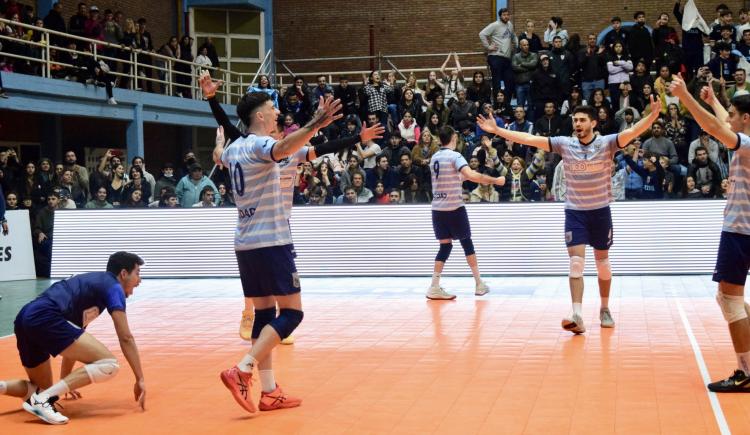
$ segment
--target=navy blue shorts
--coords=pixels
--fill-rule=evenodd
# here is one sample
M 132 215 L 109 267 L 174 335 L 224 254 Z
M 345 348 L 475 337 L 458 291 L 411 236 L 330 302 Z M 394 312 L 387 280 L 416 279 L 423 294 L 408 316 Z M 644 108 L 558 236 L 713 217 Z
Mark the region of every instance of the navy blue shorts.
M 610 206 L 594 210 L 575 210 L 565 209 L 565 238 L 566 246 L 589 245 L 598 250 L 608 250 L 611 246 L 613 242 L 613 229 Z
M 245 297 L 285 296 L 301 292 L 299 277 L 294 260 L 296 254 L 293 244 L 288 245 L 267 247 L 253 250 L 241 251 L 236 251 L 236 255 L 243 289 Z
M 724 281 L 731 284 L 744 286 L 750 267 L 750 236 L 742 234 L 724 231 L 721 233 L 720 242 L 715 269 L 713 275 L 713 281 L 719 282 Z
M 442 211 L 432 210 L 432 219 L 434 232 L 436 239 L 441 240 L 445 239 L 460 240 L 471 238 L 471 231 L 467 212 L 464 206 L 457 209 L 449 211 Z
M 83 329 L 67 321 L 56 304 L 45 297 L 41 297 L 25 305 L 18 314 L 15 320 L 14 329 L 19 353 L 23 367 L 34 368 L 47 361 L 50 355 L 57 356 L 72 344 L 84 333 Z

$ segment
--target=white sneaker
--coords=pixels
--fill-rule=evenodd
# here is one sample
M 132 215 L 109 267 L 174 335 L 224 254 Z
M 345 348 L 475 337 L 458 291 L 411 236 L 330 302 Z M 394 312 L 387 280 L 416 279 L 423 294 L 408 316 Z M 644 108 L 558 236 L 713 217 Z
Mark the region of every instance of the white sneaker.
M 480 281 L 480 283 L 476 286 L 475 293 L 476 296 L 481 296 L 485 295 L 490 292 L 490 289 L 486 283 L 482 281 Z
M 442 287 L 438 286 L 431 286 L 428 290 L 426 294 L 426 298 L 433 300 L 452 300 L 456 298 L 456 296 L 452 294 L 447 293 Z
M 108 104 L 112 105 L 116 105 L 118 104 L 116 100 L 112 97 L 107 100 L 107 101 Z
M 601 309 L 600 310 L 600 319 L 601 327 L 604 328 L 612 328 L 616 325 L 612 317 L 610 310 L 607 308 L 603 308 Z
M 572 332 L 576 334 L 583 334 L 586 330 L 583 321 L 580 315 L 574 313 L 562 319 L 561 325 L 563 329 Z
M 47 423 L 57 425 L 66 424 L 69 420 L 67 417 L 59 413 L 55 408 L 54 404 L 57 398 L 52 399 L 41 394 L 33 393 L 28 401 L 23 402 L 23 408 L 28 412 L 36 416 Z

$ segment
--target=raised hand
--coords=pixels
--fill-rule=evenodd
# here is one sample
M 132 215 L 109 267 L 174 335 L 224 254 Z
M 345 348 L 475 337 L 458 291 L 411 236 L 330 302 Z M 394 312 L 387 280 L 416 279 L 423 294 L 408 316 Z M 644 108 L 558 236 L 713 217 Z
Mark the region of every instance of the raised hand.
M 712 86 L 705 86 L 701 89 L 700 93 L 700 97 L 705 103 L 709 105 L 713 105 L 716 101 L 717 99 Z
M 214 81 L 211 77 L 208 70 L 202 70 L 200 76 L 199 81 L 203 94 L 204 98 L 210 98 L 214 97 L 217 91 L 224 82 L 221 80 Z
M 672 82 L 670 83 L 669 90 L 672 95 L 681 98 L 688 96 L 689 94 L 686 83 L 680 74 L 672 76 Z
M 318 108 L 315 113 L 308 126 L 315 129 L 319 129 L 324 128 L 329 125 L 334 121 L 340 119 L 343 115 L 339 113 L 342 107 L 341 101 L 330 96 L 324 99 L 321 95 L 319 99 Z
M 375 125 L 368 127 L 363 128 L 360 134 L 360 140 L 365 143 L 375 139 L 379 139 L 382 138 L 385 131 L 385 129 L 380 123 L 376 123 Z
M 480 114 L 476 119 L 477 121 L 477 125 L 484 131 L 490 133 L 495 133 L 497 129 L 496 121 L 494 117 L 489 117 L 487 118 Z
M 650 108 L 651 112 L 649 113 L 649 117 L 652 121 L 656 119 L 660 115 L 661 107 L 661 100 L 658 98 L 655 99 L 653 94 L 651 94 L 650 97 Z

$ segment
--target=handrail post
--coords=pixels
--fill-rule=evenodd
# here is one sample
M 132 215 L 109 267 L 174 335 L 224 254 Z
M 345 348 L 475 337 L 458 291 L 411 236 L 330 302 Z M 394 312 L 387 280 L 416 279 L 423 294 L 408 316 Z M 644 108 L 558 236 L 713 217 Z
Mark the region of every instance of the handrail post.
M 168 95 L 173 96 L 172 80 L 173 60 L 170 58 L 168 61 L 167 65 L 168 71 L 167 69 Z
M 42 40 L 45 44 L 45 49 L 44 54 L 45 52 L 46 77 L 51 79 L 51 67 L 50 44 L 50 35 L 46 31 L 43 35 Z
M 131 74 L 131 85 L 130 87 L 132 91 L 138 88 L 137 82 L 138 76 L 138 54 L 131 46 L 130 50 L 131 54 L 131 66 L 132 68 L 130 72 Z

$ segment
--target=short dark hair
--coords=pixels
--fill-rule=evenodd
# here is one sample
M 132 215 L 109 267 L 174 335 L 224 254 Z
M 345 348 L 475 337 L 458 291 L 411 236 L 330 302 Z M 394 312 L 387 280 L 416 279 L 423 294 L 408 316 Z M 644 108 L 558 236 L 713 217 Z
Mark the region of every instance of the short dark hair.
M 500 17 L 503 13 L 508 12 L 510 12 L 511 11 L 507 8 L 502 8 L 498 10 L 498 17 Z
M 695 153 L 696 155 L 698 151 L 704 151 L 704 152 L 708 153 L 708 149 L 704 146 L 703 147 L 702 145 L 695 148 Z
M 137 20 L 137 24 L 147 24 L 147 20 L 144 18 L 140 18 Z
M 123 251 L 118 251 L 110 256 L 105 270 L 112 273 L 117 276 L 123 270 L 130 274 L 135 269 L 136 265 L 142 266 L 145 262 L 138 255 Z
M 563 19 L 561 17 L 557 16 L 553 16 L 549 19 L 552 21 L 559 27 L 560 25 L 561 27 L 563 23 Z
M 136 164 L 134 163 L 136 159 L 140 159 L 141 161 L 145 162 L 145 159 L 141 156 L 137 155 L 133 157 L 131 161 L 131 165 L 132 165 Z
M 456 132 L 451 126 L 444 126 L 439 129 L 439 138 L 442 146 L 447 146 L 451 141 Z
M 585 105 L 579 105 L 581 106 L 577 106 L 572 110 L 572 114 L 574 115 L 578 113 L 582 113 L 586 115 L 591 119 L 589 120 L 595 120 L 597 119 L 596 112 L 595 108 L 593 106 Z
M 750 114 L 750 95 L 740 95 L 732 98 L 731 104 L 734 106 L 738 113 L 743 114 Z
M 251 126 L 250 118 L 254 111 L 259 108 L 268 101 L 271 101 L 271 96 L 264 92 L 252 92 L 243 96 L 237 104 L 237 114 L 241 121 L 247 126 Z
M 720 16 L 723 17 L 727 15 L 732 15 L 732 11 L 730 9 L 726 8 L 721 11 Z
M 79 2 L 78 4 L 78 8 L 80 8 L 82 6 L 87 6 L 85 2 Z
M 723 3 L 722 3 L 718 5 L 717 4 L 715 11 L 718 12 L 722 10 L 724 10 L 729 9 L 727 5 Z
M 645 18 L 645 12 L 640 10 L 634 13 L 633 18 L 636 19 L 641 15 L 643 15 Z

